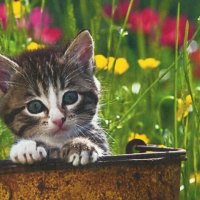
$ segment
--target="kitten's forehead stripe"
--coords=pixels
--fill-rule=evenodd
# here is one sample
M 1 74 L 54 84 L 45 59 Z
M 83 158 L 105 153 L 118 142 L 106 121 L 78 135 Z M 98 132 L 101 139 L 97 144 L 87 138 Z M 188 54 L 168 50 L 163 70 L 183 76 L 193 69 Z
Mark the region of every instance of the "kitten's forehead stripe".
M 49 88 L 49 95 L 48 97 L 49 101 L 49 105 L 50 109 L 49 116 L 52 120 L 60 119 L 65 117 L 64 115 L 60 110 L 61 105 L 59 105 L 60 101 L 59 103 L 58 91 L 57 93 L 55 89 L 52 85 Z
M 57 90 L 61 90 L 61 81 L 57 76 Z
M 52 85 L 51 84 L 49 88 L 48 95 L 49 103 L 51 108 L 56 108 L 58 103 L 57 100 L 57 96 L 54 89 Z
M 37 96 L 41 96 L 40 97 L 45 95 L 44 89 L 42 83 L 38 81 L 37 80 L 38 90 L 40 95 Z

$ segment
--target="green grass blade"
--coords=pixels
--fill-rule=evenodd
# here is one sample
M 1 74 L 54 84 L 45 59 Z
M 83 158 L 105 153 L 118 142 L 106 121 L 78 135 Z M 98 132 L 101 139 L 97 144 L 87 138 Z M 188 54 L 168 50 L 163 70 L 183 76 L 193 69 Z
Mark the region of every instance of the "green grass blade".
M 178 2 L 177 11 L 177 16 L 176 20 L 177 18 L 176 27 L 176 33 L 175 50 L 175 57 L 174 74 L 174 100 L 175 98 L 174 107 L 174 147 L 178 147 L 178 139 L 177 122 L 177 99 L 178 83 L 178 59 L 179 45 L 178 47 L 179 43 L 179 29 L 180 13 L 180 2 Z

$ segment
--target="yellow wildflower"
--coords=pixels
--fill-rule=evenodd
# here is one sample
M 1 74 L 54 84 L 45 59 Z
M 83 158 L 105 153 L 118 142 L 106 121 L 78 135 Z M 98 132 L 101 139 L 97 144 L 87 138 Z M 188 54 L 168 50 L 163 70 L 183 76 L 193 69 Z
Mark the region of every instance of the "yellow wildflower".
M 141 134 L 132 132 L 132 134 L 131 132 L 128 138 L 128 141 L 130 141 L 134 139 L 139 139 L 145 142 L 145 144 L 147 144 L 151 141 L 150 140 L 147 136 L 146 134 Z
M 38 49 L 46 47 L 44 46 L 46 45 L 39 44 L 35 42 L 30 42 L 27 47 L 27 50 L 31 50 L 30 51 Z
M 14 13 L 15 18 L 20 18 L 24 15 L 24 11 L 25 9 L 22 3 L 21 4 L 21 0 L 15 0 L 17 1 L 13 1 L 12 5 L 13 11 L 13 15 Z
M 187 95 L 186 98 L 186 105 L 190 106 L 192 104 L 192 100 L 191 95 Z
M 120 75 L 124 73 L 128 70 L 129 66 L 129 65 L 126 59 L 121 57 L 122 58 L 118 58 L 117 57 L 116 62 L 115 62 L 115 58 L 114 57 L 110 57 L 106 58 L 105 56 L 101 55 L 96 55 L 95 57 L 96 65 L 97 69 L 106 69 L 110 71 L 112 71 L 113 66 L 114 67 L 114 73 Z M 114 65 L 114 61 L 115 63 L 115 66 L 112 65 Z
M 190 179 L 190 183 L 195 183 L 200 184 L 200 173 L 198 170 L 198 172 L 191 175 Z
M 138 62 L 139 66 L 143 69 L 151 69 L 156 68 L 160 65 L 160 61 L 153 58 L 148 58 L 144 59 L 139 59 Z
M 129 65 L 126 59 L 124 58 L 117 58 L 114 69 L 114 73 L 117 74 L 121 75 L 121 74 L 125 73 L 128 69 L 129 67 Z M 109 57 L 108 60 L 108 70 L 110 70 L 111 72 L 114 63 L 114 59 L 113 57 Z
M 190 95 L 187 95 L 185 99 L 185 101 L 183 101 L 183 100 L 179 98 L 178 100 L 178 104 L 177 119 L 179 121 L 181 121 L 182 118 L 184 118 L 188 115 L 190 108 L 192 104 L 192 100 Z
M 114 57 L 108 57 L 107 60 L 108 58 L 107 68 L 110 72 L 111 71 L 113 67 L 115 59 Z M 115 62 L 115 64 L 116 64 L 116 63 Z
M 106 57 L 102 55 L 96 55 L 95 57 L 96 67 L 99 69 L 106 69 L 107 67 L 108 61 Z
M 200 182 L 200 172 L 198 171 L 197 173 L 193 173 L 190 177 L 189 182 L 191 184 L 198 184 L 199 186 Z M 184 185 L 181 185 L 180 187 L 180 191 L 184 190 Z

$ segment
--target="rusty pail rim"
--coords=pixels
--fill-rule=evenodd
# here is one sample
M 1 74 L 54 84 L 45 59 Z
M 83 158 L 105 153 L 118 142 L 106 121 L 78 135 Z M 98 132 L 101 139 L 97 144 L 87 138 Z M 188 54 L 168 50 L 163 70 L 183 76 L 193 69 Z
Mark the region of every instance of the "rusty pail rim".
M 99 159 L 96 163 L 93 163 L 85 166 L 75 167 L 78 168 L 83 168 L 98 167 L 112 165 L 120 165 L 124 164 L 137 165 L 139 164 L 146 165 L 169 163 L 178 162 L 180 163 L 181 161 L 186 160 L 186 150 L 180 148 L 160 147 L 159 147 L 155 145 L 138 145 L 134 148 L 142 153 L 125 154 L 108 156 L 104 156 L 100 158 Z M 0 174 L 10 173 L 24 171 L 30 172 L 28 171 L 54 170 L 57 169 L 76 168 L 70 165 L 72 164 L 70 164 L 66 163 L 60 159 L 56 158 L 54 159 L 48 159 L 41 162 L 30 165 L 25 165 L 13 163 L 12 161 L 8 160 L 0 160 Z

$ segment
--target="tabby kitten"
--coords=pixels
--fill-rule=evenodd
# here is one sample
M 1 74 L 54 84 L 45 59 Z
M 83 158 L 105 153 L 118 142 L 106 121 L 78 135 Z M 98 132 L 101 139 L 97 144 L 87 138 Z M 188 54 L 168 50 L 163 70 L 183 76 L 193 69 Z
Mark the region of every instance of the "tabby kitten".
M 79 33 L 75 38 L 64 50 L 55 48 L 43 49 L 26 52 L 13 59 L 0 55 L 0 88 L 1 92 L 0 105 L 0 115 L 12 132 L 17 137 L 18 142 L 11 147 L 10 157 L 13 162 L 25 164 L 26 163 L 31 164 L 47 157 L 48 148 L 59 148 L 61 158 L 75 166 L 80 165 L 84 165 L 91 162 L 95 162 L 98 158 L 109 153 L 108 143 L 104 131 L 97 125 L 97 117 L 100 85 L 94 75 L 94 47 L 93 40 L 89 32 L 86 30 Z

